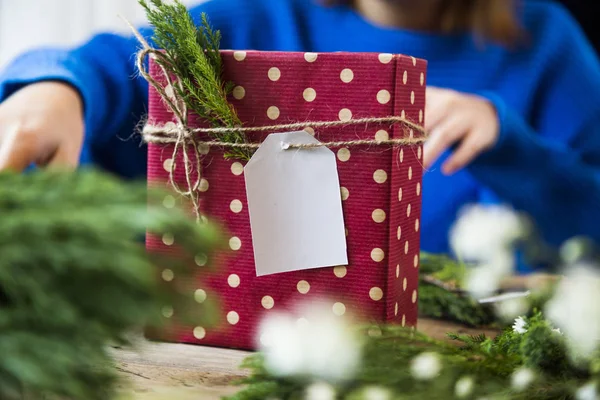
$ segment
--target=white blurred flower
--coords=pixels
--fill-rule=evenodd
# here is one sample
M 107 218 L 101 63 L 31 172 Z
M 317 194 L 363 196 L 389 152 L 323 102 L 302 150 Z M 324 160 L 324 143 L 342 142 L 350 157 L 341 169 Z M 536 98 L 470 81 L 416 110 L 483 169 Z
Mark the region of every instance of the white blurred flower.
M 561 280 L 551 301 L 547 304 L 545 312 L 547 317 L 563 334 L 568 340 L 568 344 L 576 357 L 585 356 L 593 353 L 600 343 L 600 277 L 593 266 L 581 265 L 576 265 L 566 272 L 566 276 Z
M 498 289 L 502 281 L 513 273 L 514 269 L 514 257 L 512 253 L 506 252 L 496 252 L 493 257 L 489 257 L 486 261 L 471 269 L 467 274 L 467 289 L 474 298 L 479 299 L 493 295 Z
M 520 334 L 523 334 L 527 332 L 527 329 L 524 327 L 528 324 L 527 323 L 523 317 L 519 317 L 515 319 L 513 326 L 513 331 Z
M 469 397 L 473 390 L 475 383 L 473 377 L 463 377 L 456 382 L 455 389 L 455 393 L 456 397 L 461 398 Z
M 576 394 L 576 400 L 599 400 L 600 398 L 598 395 L 597 390 L 597 385 L 595 382 L 591 382 L 584 386 L 579 389 Z
M 306 389 L 305 400 L 336 400 L 336 392 L 334 388 L 330 384 L 323 382 L 319 382 L 311 385 Z
M 464 260 L 479 262 L 487 262 L 496 257 L 497 253 L 509 252 L 512 242 L 522 236 L 524 232 L 524 224 L 517 214 L 508 207 L 500 206 L 490 206 L 474 205 L 465 208 L 460 214 L 458 219 L 451 231 L 450 236 L 451 247 L 457 255 Z
M 378 387 L 369 387 L 364 390 L 363 395 L 363 399 L 366 400 L 387 400 L 391 399 L 391 396 L 388 390 Z
M 513 299 L 505 300 L 499 302 L 495 304 L 495 311 L 498 316 L 505 321 L 509 321 L 513 320 L 519 316 L 524 314 L 529 310 L 529 305 L 525 298 L 517 298 Z
M 561 335 L 562 335 L 562 331 L 558 328 L 554 329 L 552 331 Z
M 422 353 L 413 359 L 411 365 L 411 370 L 412 374 L 416 379 L 421 380 L 430 380 L 436 377 L 440 372 L 442 367 L 440 359 L 438 355 L 434 353 Z
M 312 310 L 305 313 L 301 323 L 290 314 L 271 314 L 262 323 L 259 330 L 260 343 L 259 347 L 265 357 L 265 365 L 269 372 L 277 376 L 310 376 L 334 383 L 352 378 L 359 366 L 361 354 L 360 342 L 351 329 L 339 318 L 313 305 Z
M 534 371 L 528 368 L 521 368 L 513 373 L 511 381 L 512 383 L 512 388 L 517 391 L 524 391 L 533 383 L 535 379 L 535 375 Z

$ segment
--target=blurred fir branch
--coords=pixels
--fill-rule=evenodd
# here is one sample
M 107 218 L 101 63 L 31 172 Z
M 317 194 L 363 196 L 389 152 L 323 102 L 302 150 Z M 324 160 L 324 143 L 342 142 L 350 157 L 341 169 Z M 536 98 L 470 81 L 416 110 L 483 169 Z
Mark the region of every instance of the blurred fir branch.
M 28 398 L 58 398 L 100 400 L 113 398 L 117 377 L 107 350 L 108 345 L 128 345 L 130 332 L 147 326 L 162 329 L 166 315 L 185 324 L 201 318 L 204 324 L 215 318 L 211 309 L 194 304 L 192 289 L 185 284 L 193 273 L 189 261 L 199 254 L 207 255 L 221 246 L 220 234 L 213 226 L 196 224 L 184 211 L 166 209 L 162 204 L 165 193 L 155 189 L 147 190 L 145 184 L 127 183 L 94 171 L 75 173 L 43 172 L 24 175 L 0 174 L 0 299 L 0 399 L 21 399 L 25 392 Z M 181 253 L 170 256 L 147 253 L 143 239 L 146 232 L 161 235 L 165 233 L 175 236 Z M 164 284 L 159 277 L 166 266 L 173 272 L 176 278 L 171 285 Z M 173 308 L 179 311 L 171 316 Z
M 147 18 L 154 29 L 153 41 L 163 52 L 157 55 L 156 61 L 170 74 L 176 78 L 175 91 L 184 101 L 189 110 L 215 127 L 240 127 L 242 124 L 234 108 L 227 100 L 233 88 L 233 84 L 223 82 L 222 75 L 223 66 L 220 51 L 221 32 L 213 30 L 206 15 L 202 13 L 199 26 L 195 22 L 184 4 L 177 0 L 168 3 L 162 0 L 139 0 L 140 5 L 145 9 Z M 242 143 L 247 140 L 242 132 L 225 132 L 211 135 L 215 139 L 225 142 Z M 225 154 L 226 158 L 249 160 L 253 152 L 247 149 L 231 149 Z
M 575 399 L 576 390 L 598 377 L 597 368 L 600 358 L 597 354 L 591 362 L 577 367 L 570 363 L 564 337 L 553 329 L 540 312 L 536 312 L 527 321 L 525 333 L 519 333 L 508 327 L 496 337 L 448 335 L 460 345 L 435 340 L 411 330 L 392 326 L 384 327 L 382 336 L 363 336 L 365 340 L 360 371 L 350 382 L 335 385 L 336 399 L 351 400 L 368 400 L 374 398 L 420 400 L 445 400 L 454 398 L 519 400 L 534 399 Z M 273 376 L 264 367 L 262 356 L 258 354 L 248 358 L 242 367 L 251 371 L 251 375 L 239 383 L 246 387 L 227 400 L 303 399 L 309 386 L 315 382 L 301 377 L 284 379 Z M 412 368 L 412 360 L 425 353 L 431 354 L 440 362 L 440 372 L 430 379 L 419 378 Z M 524 367 L 533 373 L 531 383 L 520 388 L 513 381 L 514 373 Z M 465 379 L 471 380 L 472 388 L 462 396 L 457 395 L 457 383 Z M 387 397 L 373 397 L 368 394 L 373 387 L 387 393 Z
M 419 312 L 421 316 L 456 322 L 469 326 L 478 327 L 493 324 L 496 320 L 495 315 L 492 309 L 479 303 L 462 290 L 464 280 L 467 270 L 465 265 L 446 256 L 421 253 L 421 259 L 419 293 Z

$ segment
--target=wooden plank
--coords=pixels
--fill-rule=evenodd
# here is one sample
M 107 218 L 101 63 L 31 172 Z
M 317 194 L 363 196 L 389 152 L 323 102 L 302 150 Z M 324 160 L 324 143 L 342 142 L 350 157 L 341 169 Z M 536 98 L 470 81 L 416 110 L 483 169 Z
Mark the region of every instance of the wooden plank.
M 216 400 L 235 393 L 241 388 L 234 386 L 234 382 L 246 376 L 247 372 L 238 368 L 244 358 L 251 354 L 243 351 L 178 344 L 148 342 L 141 340 L 136 350 L 114 349 L 114 354 L 120 373 L 129 383 L 122 386 L 123 400 L 168 400 L 176 398 L 178 400 Z M 418 329 L 431 337 L 441 340 L 446 339 L 446 333 L 471 334 L 485 333 L 492 336 L 497 333 L 492 330 L 471 329 L 449 322 L 427 319 L 420 319 Z

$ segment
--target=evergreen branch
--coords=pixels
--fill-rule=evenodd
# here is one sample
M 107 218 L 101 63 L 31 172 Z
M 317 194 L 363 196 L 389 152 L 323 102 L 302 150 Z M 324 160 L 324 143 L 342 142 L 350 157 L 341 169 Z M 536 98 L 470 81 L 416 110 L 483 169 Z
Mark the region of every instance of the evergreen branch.
M 213 30 L 206 15 L 203 13 L 198 27 L 185 6 L 178 0 L 173 1 L 172 4 L 167 4 L 162 0 L 139 0 L 140 5 L 144 8 L 149 22 L 154 28 L 154 41 L 158 47 L 164 51 L 164 56 L 156 60 L 167 72 L 175 77 L 177 84 L 174 89 L 178 96 L 183 99 L 188 109 L 214 127 L 240 127 L 242 124 L 234 108 L 227 100 L 232 88 L 232 84 L 223 82 L 222 77 L 223 67 L 220 52 L 221 32 Z M 211 133 L 212 138 L 223 142 L 242 143 L 247 139 L 242 132 Z M 231 149 L 225 156 L 229 158 L 248 160 L 253 152 L 248 149 Z
M 165 305 L 177 311 L 170 317 L 180 324 L 201 323 L 210 326 L 213 315 L 206 315 L 212 311 L 195 303 L 192 289 L 180 286 L 177 282 L 187 282 L 193 272 L 188 261 L 198 254 L 210 254 L 221 245 L 218 232 L 209 226 L 195 224 L 184 211 L 168 210 L 160 205 L 166 193 L 152 189 L 148 192 L 145 183 L 124 183 L 106 175 L 91 171 L 83 171 L 77 174 L 48 172 L 22 175 L 0 173 L 0 211 L 3 217 L 0 234 L 0 398 L 10 400 L 22 398 L 24 394 L 33 398 L 59 398 L 101 400 L 115 398 L 117 375 L 107 348 L 110 344 L 129 345 L 129 332 L 148 326 L 160 330 L 166 321 L 163 315 Z M 180 251 L 179 256 L 150 254 L 146 251 L 143 240 L 146 230 L 152 234 L 173 233 Z M 176 276 L 173 285 L 164 285 L 158 277 L 167 266 Z

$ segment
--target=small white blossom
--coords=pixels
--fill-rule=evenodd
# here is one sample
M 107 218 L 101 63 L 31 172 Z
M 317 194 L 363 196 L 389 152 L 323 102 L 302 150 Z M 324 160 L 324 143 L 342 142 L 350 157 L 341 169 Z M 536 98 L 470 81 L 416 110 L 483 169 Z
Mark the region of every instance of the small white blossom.
M 471 269 L 467 275 L 467 279 L 466 288 L 474 298 L 479 299 L 490 296 L 495 294 L 503 280 L 507 277 L 513 274 L 514 268 L 514 258 L 512 254 L 508 252 L 498 252 L 483 263 Z
M 562 335 L 562 331 L 558 328 L 554 329 L 552 331 L 561 335 Z
M 508 322 L 527 312 L 529 308 L 529 305 L 525 298 L 516 298 L 512 299 L 500 301 L 495 304 L 495 311 L 498 316 L 503 320 Z
M 568 270 L 565 277 L 561 280 L 551 301 L 547 304 L 545 312 L 547 317 L 567 338 L 574 356 L 579 357 L 591 354 L 597 349 L 600 342 L 600 277 L 592 266 L 578 265 Z
M 319 382 L 311 385 L 306 389 L 305 400 L 336 400 L 336 392 L 334 388 L 330 384 L 323 382 Z
M 515 319 L 513 326 L 513 331 L 520 334 L 523 334 L 527 332 L 527 330 L 525 327 L 527 324 L 523 317 L 519 317 Z
M 512 378 L 512 387 L 517 391 L 524 391 L 533 383 L 535 379 L 535 375 L 534 371 L 528 368 L 522 368 L 513 373 Z
M 421 380 L 430 380 L 438 376 L 440 372 L 442 367 L 440 359 L 438 355 L 434 353 L 422 353 L 412 360 L 411 369 L 412 374 L 416 379 Z
M 469 397 L 473 390 L 475 383 L 472 377 L 463 377 L 456 382 L 455 389 L 455 393 L 456 397 L 461 398 Z
M 265 365 L 269 372 L 276 376 L 310 376 L 333 383 L 351 379 L 359 366 L 361 354 L 360 342 L 349 327 L 345 324 L 343 319 L 338 318 L 328 310 L 322 311 L 319 307 L 313 306 L 312 311 L 307 311 L 302 319 L 303 323 L 298 323 L 298 319 L 289 314 L 271 314 L 263 321 L 259 330 L 260 348 L 265 357 Z
M 450 241 L 452 249 L 461 259 L 478 262 L 485 262 L 496 256 L 496 254 L 511 251 L 510 247 L 513 242 L 524 234 L 524 226 L 522 221 L 516 213 L 508 207 L 500 206 L 490 206 L 474 205 L 466 208 L 460 213 L 459 217 L 450 234 Z
M 579 389 L 576 394 L 576 400 L 600 400 L 600 398 L 598 395 L 597 389 L 597 385 L 595 382 L 591 382 L 584 386 Z
M 388 390 L 378 387 L 369 387 L 364 390 L 363 395 L 363 399 L 366 400 L 390 400 L 391 396 Z

